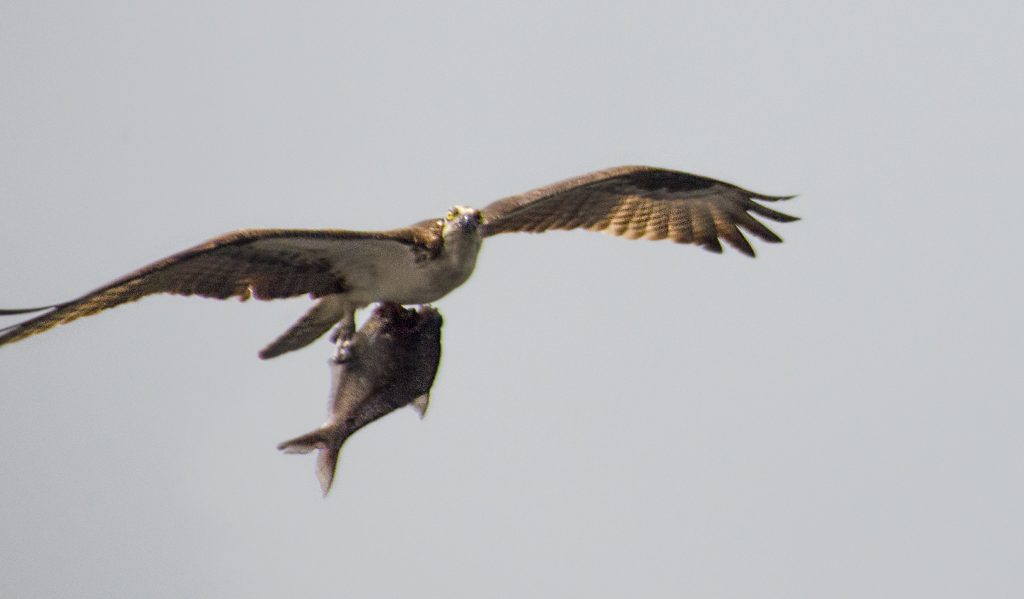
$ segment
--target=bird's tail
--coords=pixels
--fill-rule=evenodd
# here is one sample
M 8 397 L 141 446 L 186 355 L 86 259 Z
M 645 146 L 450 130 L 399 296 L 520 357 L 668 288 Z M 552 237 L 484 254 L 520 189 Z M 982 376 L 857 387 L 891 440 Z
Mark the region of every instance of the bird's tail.
M 306 346 L 315 341 L 347 316 L 352 317 L 351 307 L 334 297 L 329 296 L 322 299 L 316 304 L 301 318 L 280 336 L 259 352 L 259 358 L 264 359 L 269 359 Z
M 325 425 L 313 431 L 279 444 L 278 449 L 286 453 L 308 453 L 314 450 L 319 450 L 316 467 L 316 472 L 322 491 L 325 498 L 331 488 L 341 447 L 348 435 L 341 435 Z

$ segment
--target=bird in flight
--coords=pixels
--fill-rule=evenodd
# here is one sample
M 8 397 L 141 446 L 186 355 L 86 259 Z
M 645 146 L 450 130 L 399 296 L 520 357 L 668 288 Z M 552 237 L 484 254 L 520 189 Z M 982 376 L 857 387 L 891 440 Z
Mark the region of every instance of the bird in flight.
M 354 311 L 372 303 L 419 304 L 434 302 L 465 282 L 473 271 L 483 239 L 500 233 L 584 229 L 634 239 L 670 240 L 699 246 L 721 254 L 723 241 L 752 258 L 755 252 L 742 230 L 768 243 L 782 240 L 753 215 L 783 223 L 798 219 L 758 203 L 785 200 L 794 196 L 766 196 L 714 179 L 672 170 L 643 166 L 625 166 L 597 171 L 495 201 L 481 209 L 456 205 L 443 217 L 388 231 L 362 232 L 331 229 L 263 229 L 234 231 L 153 263 L 71 301 L 39 308 L 0 311 L 0 316 L 47 311 L 28 320 L 0 330 L 0 345 L 9 344 L 60 325 L 152 294 L 165 293 L 223 299 L 231 298 L 269 300 L 308 295 L 317 302 L 293 325 L 258 354 L 265 359 L 304 347 L 335 327 L 335 338 L 341 345 L 354 334 Z

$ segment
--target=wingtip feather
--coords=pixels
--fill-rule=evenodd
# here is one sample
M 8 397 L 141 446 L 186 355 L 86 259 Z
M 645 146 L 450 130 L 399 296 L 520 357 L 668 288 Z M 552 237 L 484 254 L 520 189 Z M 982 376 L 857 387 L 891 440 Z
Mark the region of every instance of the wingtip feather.
M 27 314 L 58 308 L 64 304 L 55 304 L 51 305 L 31 308 L 7 309 L 0 309 L 0 316 L 11 316 Z
M 774 196 L 761 194 L 751 193 L 750 198 L 765 201 L 784 201 L 796 198 L 798 194 L 779 196 Z

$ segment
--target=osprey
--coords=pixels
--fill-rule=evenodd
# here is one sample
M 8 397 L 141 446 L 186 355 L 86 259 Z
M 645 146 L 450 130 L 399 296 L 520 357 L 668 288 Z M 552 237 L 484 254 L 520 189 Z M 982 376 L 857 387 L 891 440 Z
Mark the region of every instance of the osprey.
M 584 229 L 630 238 L 663 239 L 698 245 L 721 254 L 721 239 L 751 258 L 755 252 L 740 228 L 769 243 L 782 240 L 750 213 L 781 223 L 798 219 L 753 201 L 773 202 L 794 197 L 761 195 L 711 178 L 671 170 L 642 166 L 627 166 L 597 171 L 496 201 L 480 210 L 454 205 L 443 218 L 428 220 L 404 228 L 377 232 L 334 230 L 267 229 L 235 231 L 150 264 L 74 300 L 40 308 L 0 311 L 4 315 L 50 311 L 0 331 L 0 345 L 11 343 L 60 325 L 158 292 L 207 297 L 269 300 L 307 295 L 318 301 L 302 318 L 258 354 L 267 359 L 308 345 L 335 326 L 335 339 L 341 344 L 354 333 L 354 311 L 371 303 L 420 304 L 436 301 L 466 281 L 474 269 L 483 238 L 502 233 Z

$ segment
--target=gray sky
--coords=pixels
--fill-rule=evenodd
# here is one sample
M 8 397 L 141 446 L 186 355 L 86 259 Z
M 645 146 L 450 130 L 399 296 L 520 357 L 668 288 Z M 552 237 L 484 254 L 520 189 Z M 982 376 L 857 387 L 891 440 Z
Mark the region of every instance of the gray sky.
M 440 215 L 454 202 L 474 205 L 597 168 L 634 163 L 680 168 L 772 194 L 800 193 L 783 208 L 805 220 L 776 227 L 787 243 L 758 247 L 759 258 L 576 232 L 491 238 L 469 283 L 438 303 L 446 319 L 442 365 L 426 420 L 404 410 L 360 432 L 345 445 L 332 495 L 321 500 L 311 458 L 279 455 L 274 445 L 321 422 L 328 392 L 328 342 L 264 363 L 255 354 L 308 307 L 306 299 L 261 304 L 158 297 L 83 320 L 0 351 L 0 597 L 623 597 L 1009 597 L 1024 594 L 1022 342 L 1019 172 L 1024 130 L 1020 3 L 978 2 L 595 3 L 53 2 L 3 0 L 0 11 L 0 305 L 16 307 L 69 299 L 155 259 L 241 226 L 389 228 Z

